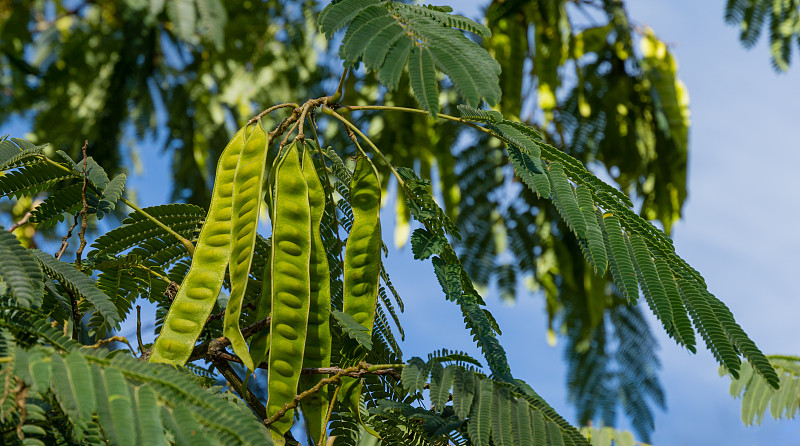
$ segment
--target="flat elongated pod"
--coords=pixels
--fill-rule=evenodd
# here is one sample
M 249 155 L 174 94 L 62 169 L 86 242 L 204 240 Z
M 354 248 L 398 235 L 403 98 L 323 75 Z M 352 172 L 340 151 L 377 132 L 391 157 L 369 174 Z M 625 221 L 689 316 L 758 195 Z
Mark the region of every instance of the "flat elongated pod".
M 239 158 L 234 178 L 232 214 L 230 231 L 231 248 L 230 273 L 231 291 L 225 313 L 223 324 L 223 334 L 230 340 L 233 351 L 239 356 L 243 363 L 250 371 L 254 371 L 255 367 L 240 329 L 239 321 L 253 256 L 260 206 L 263 193 L 263 184 L 267 151 L 267 136 L 259 121 L 248 138 Z
M 272 283 L 271 274 L 271 262 L 268 262 L 264 267 L 262 278 L 262 288 L 256 305 L 255 316 L 255 320 L 261 320 L 270 315 L 272 295 L 271 290 Z M 256 334 L 251 339 L 250 348 L 249 353 L 256 368 L 267 356 L 269 345 L 269 327 Z
M 240 154 L 246 144 L 246 127 L 239 130 L 223 151 L 218 162 L 210 207 L 205 221 L 202 227 L 190 268 L 182 283 L 165 319 L 162 330 L 154 345 L 150 361 L 184 365 L 188 359 L 197 339 L 217 299 L 230 258 L 230 239 L 234 177 Z
M 310 298 L 307 336 L 303 362 L 303 368 L 321 368 L 330 366 L 331 358 L 330 312 L 331 307 L 330 278 L 327 257 L 320 230 L 320 225 L 323 217 L 325 204 L 325 193 L 310 155 L 310 145 L 304 151 L 302 169 L 305 181 L 307 182 L 311 221 L 310 283 Z M 325 417 L 328 404 L 327 385 L 319 391 L 305 398 L 302 402 L 302 411 L 306 420 L 306 424 L 313 439 L 318 440 L 325 429 Z M 324 377 L 321 375 L 301 375 L 299 389 L 306 390 L 317 384 Z
M 300 165 L 297 144 L 293 143 L 280 162 L 276 170 L 273 223 L 272 266 L 272 295 L 269 351 L 268 356 L 268 389 L 267 414 L 271 417 L 296 396 L 302 367 L 306 339 L 310 292 L 310 282 L 311 222 L 308 191 L 308 187 Z M 283 445 L 283 436 L 292 425 L 293 410 L 289 410 L 270 426 L 274 441 Z
M 381 238 L 379 214 L 381 191 L 377 173 L 369 159 L 361 158 L 356 163 L 351 183 L 351 204 L 354 220 L 346 245 L 344 264 L 344 294 L 343 311 L 352 316 L 360 324 L 372 330 L 377 300 L 380 265 Z
M 366 158 L 360 158 L 356 164 L 351 182 L 351 204 L 354 220 L 346 245 L 344 261 L 344 282 L 343 311 L 351 316 L 360 324 L 368 328 L 371 334 L 375 315 L 379 285 L 381 242 L 381 236 L 379 216 L 381 188 L 377 173 L 372 163 Z M 358 414 L 358 406 L 361 388 L 361 379 L 343 378 L 340 393 L 340 398 L 349 402 L 352 410 Z

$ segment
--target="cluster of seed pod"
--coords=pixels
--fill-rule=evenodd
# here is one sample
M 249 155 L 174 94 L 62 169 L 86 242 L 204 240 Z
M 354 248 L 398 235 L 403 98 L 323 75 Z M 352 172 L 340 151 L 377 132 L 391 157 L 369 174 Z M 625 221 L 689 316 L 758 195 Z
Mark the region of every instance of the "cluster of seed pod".
M 224 150 L 218 163 L 211 205 L 199 237 L 191 267 L 179 289 L 154 346 L 150 361 L 183 365 L 187 361 L 219 294 L 227 267 L 230 275 L 231 291 L 223 323 L 223 334 L 230 340 L 232 349 L 251 372 L 266 358 L 268 370 L 266 412 L 269 417 L 280 411 L 301 391 L 314 387 L 322 377 L 318 375 L 301 375 L 302 367 L 321 368 L 331 366 L 330 293 L 330 271 L 320 229 L 326 203 L 325 193 L 311 155 L 312 146 L 300 141 L 293 142 L 280 156 L 272 170 L 268 189 L 272 229 L 271 258 L 264 269 L 262 286 L 255 312 L 257 318 L 271 317 L 269 330 L 255 335 L 248 345 L 241 332 L 239 322 L 252 262 L 260 207 L 264 192 L 268 138 L 259 121 L 240 130 Z M 354 221 L 346 246 L 344 265 L 344 311 L 371 331 L 374 319 L 380 269 L 380 186 L 376 170 L 368 158 L 362 158 L 356 164 L 351 184 L 351 197 Z M 325 430 L 325 416 L 329 402 L 327 388 L 323 389 L 303 401 L 303 412 L 312 438 L 320 438 Z M 292 425 L 293 411 L 289 410 L 270 425 L 274 441 L 283 444 L 283 437 Z M 349 379 L 343 383 L 357 403 L 361 380 Z

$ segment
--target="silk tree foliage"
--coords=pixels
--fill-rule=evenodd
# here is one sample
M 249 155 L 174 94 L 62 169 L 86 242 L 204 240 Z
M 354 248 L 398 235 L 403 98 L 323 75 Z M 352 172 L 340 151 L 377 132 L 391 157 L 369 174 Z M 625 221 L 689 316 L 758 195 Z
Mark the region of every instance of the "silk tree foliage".
M 740 40 L 745 47 L 752 48 L 759 39 L 765 28 L 769 41 L 771 62 L 775 70 L 780 72 L 788 70 L 794 48 L 800 49 L 800 6 L 800 2 L 793 0 L 728 0 L 725 7 L 725 21 L 732 25 L 738 25 L 740 32 Z
M 212 166 L 235 125 L 267 105 L 331 91 L 340 72 L 337 66 L 332 75 L 314 45 L 322 43 L 312 2 L 221 3 L 207 0 L 192 2 L 122 2 L 74 5 L 58 2 L 12 2 L 2 21 L 3 52 L 0 56 L 4 85 L 12 85 L 14 95 L 1 98 L 3 113 L 23 112 L 36 117 L 33 139 L 53 143 L 77 158 L 76 129 L 91 142 L 89 153 L 111 173 L 120 168 L 119 140 L 129 129 L 135 140 L 154 135 L 162 124 L 169 129 L 164 147 L 174 155 L 175 197 L 206 205 Z M 445 8 L 424 8 L 386 2 L 363 2 L 370 26 L 383 22 L 383 38 L 394 38 L 398 26 L 412 31 L 395 42 L 420 42 L 414 69 L 390 67 L 378 44 L 370 52 L 353 47 L 358 29 L 348 27 L 343 45 L 328 50 L 353 63 L 361 57 L 365 67 L 379 73 L 356 71 L 346 79 L 347 104 L 417 105 L 455 115 L 454 104 L 498 99 L 497 83 L 504 93 L 497 106 L 508 118 L 521 117 L 550 141 L 585 164 L 616 173 L 616 183 L 642 203 L 643 216 L 660 220 L 667 231 L 679 214 L 685 195 L 687 101 L 668 48 L 648 30 L 639 37 L 629 24 L 622 2 L 610 1 L 580 4 L 506 1 L 489 4 L 485 26 L 447 13 Z M 630 349 L 656 369 L 653 336 L 619 337 L 626 343 L 613 351 L 604 346 L 625 327 L 615 315 L 627 299 L 607 276 L 599 278 L 582 258 L 581 241 L 559 215 L 563 210 L 520 184 L 499 141 L 453 123 L 409 114 L 379 115 L 352 110 L 354 122 L 368 127 L 370 136 L 396 166 L 416 166 L 421 179 L 437 179 L 446 212 L 462 230 L 463 238 L 455 244 L 465 267 L 478 285 L 496 281 L 504 297 L 514 299 L 521 280 L 545 293 L 551 328 L 568 336 L 566 355 L 571 368 L 569 386 L 573 400 L 587 403 L 580 410 L 582 424 L 596 416 L 606 420 L 614 400 L 632 401 L 610 371 L 620 369 L 628 382 L 648 382 L 654 395 L 661 394 L 657 380 L 640 374 L 645 367 L 618 367 L 614 360 Z M 153 236 L 110 254 L 118 256 L 140 242 L 153 252 L 130 256 L 102 275 L 105 291 L 129 305 L 142 288 L 148 297 L 169 284 L 152 278 L 165 258 L 166 277 L 177 282 L 188 267 L 187 255 L 157 226 Z M 443 34 L 455 41 L 437 43 L 468 51 L 478 68 L 465 73 L 451 61 L 435 59 L 445 54 L 432 38 Z M 199 223 L 195 209 L 162 209 L 182 224 L 174 231 L 188 237 Z M 411 208 L 398 198 L 396 243 L 408 241 Z M 455 30 L 466 30 L 470 39 L 480 39 L 502 69 L 498 83 L 490 79 L 497 67 Z M 341 133 L 326 135 L 341 156 L 354 153 Z M 628 406 L 624 410 L 640 421 L 652 418 L 648 405 Z M 598 22 L 583 26 L 579 7 L 588 9 Z M 397 320 L 393 306 L 387 306 L 382 321 Z M 438 86 L 430 82 L 431 67 L 440 69 Z M 123 225 L 132 234 L 143 224 L 130 221 Z M 520 192 L 514 200 L 504 198 L 509 187 Z M 595 363 L 586 376 L 578 364 Z M 459 146 L 464 130 L 472 143 Z M 640 435 L 646 439 L 647 426 L 639 426 Z M 155 112 L 163 105 L 167 118 Z M 115 277 L 122 285 L 112 292 Z M 390 92 L 377 87 L 382 80 Z M 132 270 L 136 280 L 125 279 Z

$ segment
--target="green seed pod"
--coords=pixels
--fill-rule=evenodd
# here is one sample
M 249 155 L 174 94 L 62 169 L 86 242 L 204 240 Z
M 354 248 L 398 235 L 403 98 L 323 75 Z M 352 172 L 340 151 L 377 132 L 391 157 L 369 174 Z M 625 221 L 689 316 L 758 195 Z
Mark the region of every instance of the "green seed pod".
M 360 324 L 368 328 L 371 334 L 374 321 L 378 294 L 381 259 L 381 238 L 379 214 L 381 197 L 381 188 L 377 173 L 369 159 L 362 158 L 357 161 L 351 182 L 351 204 L 354 220 L 346 245 L 344 261 L 344 284 L 343 311 L 352 316 Z M 361 379 L 343 378 L 340 393 L 340 400 L 349 401 L 352 410 L 359 415 L 359 401 L 361 389 Z
M 218 161 L 213 192 L 208 214 L 200 234 L 190 268 L 182 283 L 166 317 L 161 332 L 154 345 L 150 361 L 183 365 L 188 359 L 211 311 L 221 288 L 225 271 L 230 259 L 230 250 L 229 246 L 231 227 L 230 221 L 235 173 L 240 154 L 245 146 L 246 140 L 246 127 L 242 127 L 225 148 Z
M 300 165 L 297 144 L 293 143 L 276 168 L 272 241 L 272 316 L 270 324 L 267 415 L 272 416 L 296 396 L 303 361 L 308 319 L 310 292 L 310 274 L 309 267 L 311 247 L 311 222 L 308 187 Z M 270 425 L 274 441 L 283 445 L 283 436 L 292 425 L 293 409 Z
M 351 182 L 351 204 L 354 220 L 346 245 L 344 264 L 344 294 L 343 311 L 352 316 L 360 324 L 372 330 L 378 293 L 380 271 L 381 237 L 379 215 L 381 196 L 381 190 L 377 172 L 369 159 L 362 158 L 357 161 Z
M 223 334 L 230 340 L 233 351 L 242 359 L 243 363 L 252 372 L 255 367 L 240 329 L 239 321 L 253 256 L 260 207 L 263 194 L 263 184 L 267 151 L 267 134 L 263 129 L 259 120 L 249 137 L 240 155 L 234 179 L 232 217 L 230 229 L 231 251 L 231 259 L 229 267 L 231 286 L 231 292 L 226 309 L 223 324 Z
M 330 367 L 331 358 L 330 309 L 331 305 L 330 286 L 330 273 L 325 249 L 321 235 L 320 228 L 325 206 L 325 193 L 310 155 L 310 144 L 303 154 L 303 174 L 308 186 L 308 193 L 311 216 L 310 287 L 310 299 L 307 337 L 302 367 L 313 368 Z M 302 411 L 306 420 L 306 424 L 313 439 L 318 440 L 325 430 L 325 417 L 328 404 L 327 386 L 302 401 Z M 306 390 L 314 386 L 322 379 L 322 375 L 302 375 L 300 379 L 299 390 Z

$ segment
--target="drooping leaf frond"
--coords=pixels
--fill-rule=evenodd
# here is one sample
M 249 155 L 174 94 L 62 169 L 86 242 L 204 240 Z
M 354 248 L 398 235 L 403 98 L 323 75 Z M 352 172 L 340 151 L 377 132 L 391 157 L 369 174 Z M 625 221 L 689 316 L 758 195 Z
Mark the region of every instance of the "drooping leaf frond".
M 754 369 L 748 364 L 743 365 L 739 378 L 733 378 L 730 387 L 730 393 L 735 398 L 742 397 L 742 407 L 741 418 L 745 425 L 760 424 L 768 409 L 771 416 L 775 419 L 794 419 L 800 412 L 800 357 L 775 355 L 770 355 L 766 357 L 778 373 L 780 378 L 780 389 L 775 389 L 767 385 L 754 374 Z M 720 376 L 728 373 L 720 367 Z
M 29 142 L 18 138 L 0 139 L 0 170 L 8 170 L 19 166 L 19 165 L 31 162 L 31 158 L 37 157 L 43 155 L 43 146 L 36 146 Z
M 433 411 L 427 411 L 396 403 L 391 407 L 407 414 L 413 411 L 420 417 L 452 414 L 455 420 L 466 424 L 466 432 L 473 445 L 490 445 L 490 437 L 495 444 L 523 445 L 527 444 L 560 445 L 588 445 L 587 440 L 564 420 L 529 387 L 520 382 L 515 385 L 490 379 L 476 372 L 454 364 L 443 367 L 439 358 L 434 357 L 426 363 L 419 358 L 412 358 L 404 368 L 401 381 L 404 387 L 412 392 L 421 391 L 423 383 L 429 382 L 430 395 Z M 461 429 L 461 424 L 453 423 L 452 430 Z M 444 406 L 451 397 L 452 405 Z
M 6 196 L 18 198 L 25 196 L 33 196 L 51 187 L 56 183 L 60 181 L 70 179 L 76 177 L 73 173 L 48 163 L 38 162 L 24 165 L 12 171 L 6 173 L 0 177 L 0 196 Z
M 501 97 L 498 77 L 501 67 L 486 51 L 463 35 L 461 29 L 488 38 L 491 34 L 488 28 L 462 16 L 452 15 L 439 8 L 421 6 L 389 1 L 369 0 L 342 0 L 328 5 L 320 14 L 318 21 L 321 30 L 329 37 L 338 30 L 348 26 L 339 51 L 340 55 L 348 64 L 355 64 L 362 60 L 369 69 L 376 72 L 380 81 L 392 91 L 396 88 L 404 66 L 408 66 L 409 76 L 414 94 L 421 106 L 436 117 L 439 109 L 439 87 L 435 74 L 434 65 L 449 77 L 458 91 L 468 104 L 476 107 L 482 99 L 494 105 Z
M 23 247 L 15 236 L 0 225 L 0 280 L 7 287 L 7 291 L 20 305 L 38 309 L 42 303 L 42 273 L 38 263 L 31 253 Z
M 20 380 L 44 398 L 52 395 L 57 403 L 55 410 L 63 412 L 72 428 L 73 440 L 81 441 L 99 433 L 100 439 L 121 444 L 161 444 L 167 435 L 187 441 L 179 444 L 194 444 L 199 441 L 215 444 L 271 444 L 265 428 L 244 405 L 200 387 L 191 373 L 168 366 L 140 361 L 124 355 L 107 356 L 101 351 L 73 350 L 67 354 L 53 352 L 43 346 L 28 350 L 15 348 L 12 367 Z M 94 416 L 102 423 L 103 429 L 98 433 L 93 433 Z
M 97 288 L 96 284 L 87 276 L 73 265 L 59 260 L 48 254 L 38 249 L 30 250 L 35 256 L 45 273 L 52 279 L 57 281 L 70 292 L 88 301 L 91 305 L 102 317 L 104 322 L 111 328 L 116 328 L 122 319 L 117 309 L 109 297 Z
M 763 355 L 735 321 L 727 307 L 709 292 L 701 275 L 677 255 L 670 239 L 662 232 L 631 210 L 632 206 L 628 198 L 587 171 L 579 161 L 538 139 L 535 130 L 526 128 L 522 124 L 494 117 L 488 121 L 480 120 L 494 136 L 504 141 L 511 149 L 535 156 L 527 147 L 533 144 L 539 148 L 540 162 L 552 185 L 550 198 L 579 240 L 586 257 L 593 258 L 585 217 L 594 206 L 614 281 L 627 300 L 634 302 L 638 299 L 640 284 L 656 316 L 661 319 L 670 335 L 691 350 L 694 346 L 694 337 L 687 322 L 687 313 L 717 360 L 727 368 L 733 376 L 737 376 L 740 365 L 739 355 L 745 356 L 769 385 L 776 387 L 779 382 L 778 376 Z M 521 178 L 537 174 L 530 163 L 515 163 L 509 155 Z M 479 112 L 462 106 L 468 116 L 481 116 Z M 579 204 L 572 183 L 582 189 Z M 516 132 L 508 132 L 501 124 L 513 125 Z M 596 231 L 591 237 L 598 243 Z
M 740 39 L 745 48 L 752 48 L 758 40 L 765 24 L 769 18 L 769 42 L 772 65 L 776 71 L 786 71 L 790 66 L 792 47 L 796 45 L 800 49 L 799 37 L 800 39 L 800 2 L 793 0 L 728 0 L 725 7 L 724 17 L 726 22 L 740 27 Z

